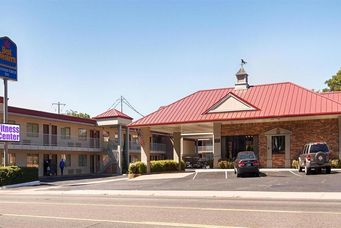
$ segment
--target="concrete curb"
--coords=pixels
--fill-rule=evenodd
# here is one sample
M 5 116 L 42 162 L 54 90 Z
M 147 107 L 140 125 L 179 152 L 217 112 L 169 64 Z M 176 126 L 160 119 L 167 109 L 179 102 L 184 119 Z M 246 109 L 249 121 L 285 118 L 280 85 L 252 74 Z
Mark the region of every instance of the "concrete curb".
M 15 192 L 15 194 L 30 195 L 54 195 L 73 196 L 77 195 L 100 196 L 98 195 L 107 196 L 121 196 L 154 197 L 172 197 L 201 198 L 217 198 L 240 199 L 251 199 L 274 200 L 336 200 L 341 201 L 341 192 L 275 192 L 253 191 L 164 191 L 150 190 L 146 191 L 140 190 L 85 190 L 59 191 L 45 191 L 23 190 L 25 191 Z M 11 194 L 10 192 L 7 193 Z
M 184 171 L 189 172 L 199 172 L 203 173 L 210 172 L 234 172 L 234 169 L 187 169 Z M 261 167 L 260 172 L 284 172 L 297 171 L 297 169 L 287 168 L 262 168 Z M 332 171 L 341 172 L 341 169 L 336 169 L 332 168 Z
M 11 185 L 7 185 L 0 188 L 1 189 L 5 189 L 16 188 L 21 187 L 34 186 L 38 186 L 40 185 L 40 181 L 31 181 L 33 182 L 28 182 L 17 184 Z

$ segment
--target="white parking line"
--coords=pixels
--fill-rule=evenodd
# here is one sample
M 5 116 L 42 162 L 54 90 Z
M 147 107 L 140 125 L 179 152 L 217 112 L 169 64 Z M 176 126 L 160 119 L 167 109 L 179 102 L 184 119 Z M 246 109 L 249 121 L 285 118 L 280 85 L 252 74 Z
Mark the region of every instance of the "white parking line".
M 227 171 L 225 171 L 225 179 L 227 179 Z
M 193 181 L 195 179 L 198 173 L 199 172 L 195 172 L 195 174 L 193 178 Z
M 290 170 L 289 172 L 299 177 L 303 177 L 302 176 L 297 174 Z

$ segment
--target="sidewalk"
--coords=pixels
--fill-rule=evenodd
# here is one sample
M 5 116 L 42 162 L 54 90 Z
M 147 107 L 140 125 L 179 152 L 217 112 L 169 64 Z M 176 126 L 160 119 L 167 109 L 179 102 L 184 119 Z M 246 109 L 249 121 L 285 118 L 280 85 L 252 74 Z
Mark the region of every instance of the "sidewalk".
M 161 197 L 204 198 L 217 198 L 240 199 L 251 199 L 274 200 L 334 200 L 341 201 L 341 192 L 275 192 L 253 191 L 166 191 L 150 190 L 146 191 L 142 190 L 74 190 L 64 191 L 52 190 L 27 189 L 20 191 L 2 190 L 1 194 L 18 195 L 47 195 L 52 196 L 85 196 L 83 195 L 91 196 L 122 196 L 149 197 Z

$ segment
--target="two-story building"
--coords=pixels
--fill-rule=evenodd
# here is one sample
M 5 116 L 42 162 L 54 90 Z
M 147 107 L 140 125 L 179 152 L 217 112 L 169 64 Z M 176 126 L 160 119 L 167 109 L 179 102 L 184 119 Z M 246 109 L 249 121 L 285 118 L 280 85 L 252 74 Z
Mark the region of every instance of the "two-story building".
M 35 167 L 39 167 L 39 176 L 56 175 L 60 175 L 59 163 L 61 159 L 64 159 L 65 165 L 64 175 L 77 175 L 103 173 L 120 173 L 127 168 L 128 163 L 132 161 L 140 160 L 140 147 L 138 139 L 138 131 L 135 129 L 128 130 L 127 125 L 132 122 L 132 118 L 114 109 L 109 110 L 91 119 L 81 118 L 71 116 L 9 106 L 9 119 L 8 123 L 20 125 L 21 132 L 21 142 L 9 143 L 9 150 L 8 163 L 12 165 Z M 151 156 L 151 160 L 167 158 L 167 154 L 172 155 L 172 149 L 167 141 L 167 137 L 161 137 L 156 133 L 150 142 L 153 149 Z M 2 107 L 3 99 L 0 97 L 0 117 L 2 120 Z M 0 142 L 0 150 L 3 151 L 4 144 Z M 3 156 L 0 156 L 0 161 L 2 165 Z

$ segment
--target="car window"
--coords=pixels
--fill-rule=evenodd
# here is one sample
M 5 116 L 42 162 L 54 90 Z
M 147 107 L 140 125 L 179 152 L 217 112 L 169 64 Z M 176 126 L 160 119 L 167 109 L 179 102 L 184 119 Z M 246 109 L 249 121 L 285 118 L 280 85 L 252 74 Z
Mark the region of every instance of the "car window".
M 310 153 L 325 152 L 329 152 L 329 150 L 326 144 L 313 144 L 312 146 L 311 144 Z
M 248 159 L 256 159 L 255 154 L 253 153 L 241 153 L 243 154 L 238 154 L 239 159 L 243 160 Z

